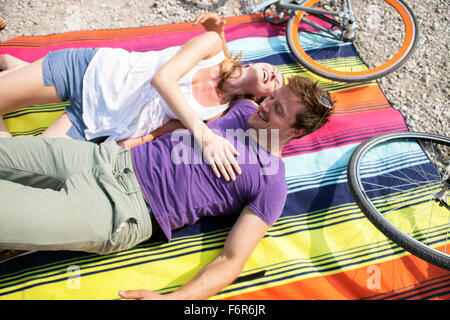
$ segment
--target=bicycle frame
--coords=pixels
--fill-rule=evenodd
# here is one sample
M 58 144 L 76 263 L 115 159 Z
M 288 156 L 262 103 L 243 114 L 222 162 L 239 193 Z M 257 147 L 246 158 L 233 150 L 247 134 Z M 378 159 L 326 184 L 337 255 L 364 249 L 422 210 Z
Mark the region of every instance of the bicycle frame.
M 281 0 L 267 0 L 256 6 L 248 6 L 248 13 L 255 13 L 262 10 L 266 7 L 274 4 L 278 7 L 289 10 L 296 11 L 302 10 L 323 20 L 331 24 L 332 28 L 328 29 L 302 17 L 301 21 L 313 27 L 329 34 L 337 39 L 351 41 L 354 37 L 354 31 L 357 26 L 357 19 L 354 15 L 351 9 L 351 0 L 341 0 L 341 12 L 328 11 L 323 9 L 318 9 L 302 6 L 302 4 L 308 0 L 297 1 Z M 334 27 L 340 28 L 343 32 L 340 38 L 330 30 Z M 342 25 L 333 19 L 328 18 L 327 15 L 343 18 L 343 25 Z M 289 12 L 289 16 L 293 16 L 293 12 Z

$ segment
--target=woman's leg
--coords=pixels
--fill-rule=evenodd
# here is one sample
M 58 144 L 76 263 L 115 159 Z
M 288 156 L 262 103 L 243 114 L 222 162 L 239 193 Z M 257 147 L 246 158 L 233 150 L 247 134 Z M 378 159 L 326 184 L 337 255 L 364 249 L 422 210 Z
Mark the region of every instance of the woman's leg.
M 43 58 L 28 65 L 16 69 L 11 72 L 6 74 L 0 78 L 0 92 L 2 93 L 2 97 L 0 100 L 0 115 L 3 115 L 16 109 L 38 104 L 56 103 L 61 101 L 61 100 L 54 86 L 48 86 L 44 84 L 42 66 Z
M 10 73 L 19 68 L 29 65 L 29 63 L 22 60 L 14 57 L 8 54 L 4 54 L 0 55 L 0 79 L 6 75 L 8 73 Z M 12 137 L 4 122 L 2 118 L 0 116 L 0 138 L 5 137 Z
M 30 63 L 24 61 L 8 54 L 2 54 L 4 55 L 0 55 L 0 79 L 8 73 L 12 72 L 17 69 L 21 68 L 30 64 Z
M 4 122 L 2 117 L 0 115 L 0 138 L 11 138 L 12 136 L 6 126 Z
M 68 130 L 72 127 L 73 123 L 72 122 L 69 118 L 66 112 L 64 112 L 60 117 L 43 132 L 42 132 L 40 136 L 45 137 L 56 137 L 60 138 L 73 139 L 73 137 L 72 137 L 67 134 Z M 1 125 L 0 123 L 0 137 L 1 135 Z
M 0 92 L 9 92 L 0 101 L 0 115 L 11 111 L 17 108 L 38 104 L 62 102 L 61 101 L 54 86 L 45 86 L 42 75 L 42 59 L 30 64 L 21 60 L 8 55 L 0 55 L 0 69 L 8 70 L 0 73 Z M 61 117 L 46 130 L 42 134 L 42 136 L 72 138 L 66 134 L 72 124 L 65 112 Z M 3 121 L 0 117 L 0 137 L 12 137 Z
M 59 138 L 74 139 L 67 134 L 68 130 L 72 127 L 72 123 L 65 111 L 57 120 L 48 127 L 45 131 L 40 134 L 40 136 L 45 137 L 52 137 Z M 0 118 L 0 138 L 12 138 L 12 136 L 5 124 L 1 116 Z

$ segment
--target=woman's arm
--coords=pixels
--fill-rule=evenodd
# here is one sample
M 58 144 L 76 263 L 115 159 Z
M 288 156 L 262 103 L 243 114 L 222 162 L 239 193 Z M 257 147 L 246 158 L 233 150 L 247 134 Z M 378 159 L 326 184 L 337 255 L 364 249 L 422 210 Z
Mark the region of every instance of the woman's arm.
M 117 144 L 124 149 L 131 148 L 149 141 L 154 140 L 163 135 L 174 131 L 178 129 L 186 129 L 182 123 L 178 120 L 172 119 L 162 126 L 154 130 L 147 135 L 140 137 L 132 138 L 128 138 L 118 141 Z M 227 111 L 224 111 L 210 119 L 203 121 L 206 123 L 219 118 L 224 115 Z M 2 134 L 2 122 L 0 118 L 0 138 Z
M 222 41 L 219 35 L 215 32 L 206 32 L 188 41 L 173 58 L 160 68 L 151 81 L 151 85 L 156 89 L 167 104 L 170 109 L 183 124 L 194 136 L 197 142 L 201 147 L 206 160 L 211 166 L 217 177 L 223 175 L 226 180 L 235 179 L 234 171 L 240 174 L 240 169 L 235 158 L 238 153 L 232 144 L 222 137 L 215 134 L 208 128 L 196 113 L 192 110 L 178 84 L 178 80 L 188 72 L 201 60 L 209 58 L 217 54 L 222 47 Z
M 178 120 L 173 119 L 168 122 L 162 126 L 152 131 L 152 132 L 145 136 L 133 138 L 128 138 L 117 142 L 118 145 L 124 149 L 128 149 L 155 139 L 163 135 L 174 131 L 178 129 L 185 129 L 182 123 Z

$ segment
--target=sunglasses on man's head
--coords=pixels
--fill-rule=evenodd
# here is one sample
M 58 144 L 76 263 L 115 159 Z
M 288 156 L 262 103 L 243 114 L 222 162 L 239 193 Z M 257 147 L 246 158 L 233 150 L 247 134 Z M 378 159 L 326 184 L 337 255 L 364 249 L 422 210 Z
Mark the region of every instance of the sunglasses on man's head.
M 325 117 L 332 109 L 332 102 L 325 96 L 321 96 L 319 99 L 320 104 L 325 107 L 327 108 L 326 113 L 325 111 L 321 118 L 319 122 L 319 123 L 323 123 L 322 122 Z
M 328 109 L 332 109 L 332 104 L 330 100 L 325 96 L 321 96 L 319 99 L 319 101 L 322 105 Z

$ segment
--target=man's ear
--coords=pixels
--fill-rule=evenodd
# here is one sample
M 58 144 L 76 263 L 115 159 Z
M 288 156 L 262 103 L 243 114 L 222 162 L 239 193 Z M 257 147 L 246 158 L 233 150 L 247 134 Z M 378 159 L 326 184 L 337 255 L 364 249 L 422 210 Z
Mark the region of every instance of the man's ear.
M 291 139 L 299 138 L 303 136 L 305 134 L 305 130 L 304 129 L 292 128 L 291 127 L 291 131 L 290 133 Z

